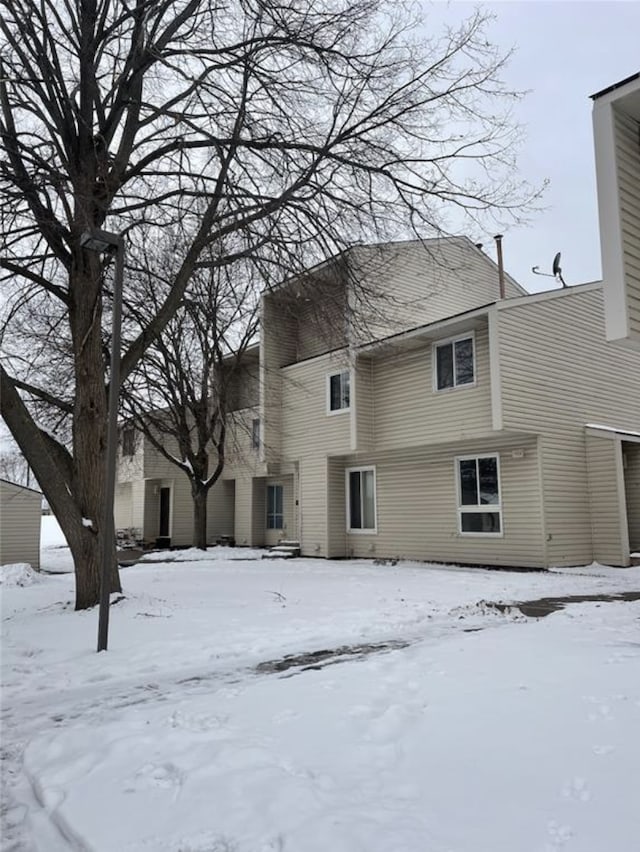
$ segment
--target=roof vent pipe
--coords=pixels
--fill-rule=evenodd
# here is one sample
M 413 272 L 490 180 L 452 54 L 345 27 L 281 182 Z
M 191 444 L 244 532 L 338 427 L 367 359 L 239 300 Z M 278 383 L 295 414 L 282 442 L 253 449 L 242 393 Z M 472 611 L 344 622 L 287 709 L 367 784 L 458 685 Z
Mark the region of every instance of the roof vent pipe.
M 503 235 L 499 234 L 494 237 L 496 243 L 497 253 L 498 272 L 499 284 L 499 297 L 501 300 L 505 298 L 504 264 L 503 262 L 502 243 Z

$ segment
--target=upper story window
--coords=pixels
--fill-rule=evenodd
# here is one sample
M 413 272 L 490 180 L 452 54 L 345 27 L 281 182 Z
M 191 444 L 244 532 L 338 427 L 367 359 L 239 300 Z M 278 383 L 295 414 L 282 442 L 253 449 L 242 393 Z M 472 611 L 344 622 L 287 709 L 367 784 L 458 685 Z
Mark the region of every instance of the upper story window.
M 125 427 L 122 431 L 122 457 L 130 457 L 135 454 L 136 434 L 134 427 Z
M 340 372 L 328 375 L 328 387 L 327 391 L 328 401 L 328 413 L 336 413 L 342 411 L 346 411 L 350 409 L 350 370 L 345 370 Z
M 442 390 L 475 384 L 475 358 L 474 335 L 471 333 L 438 343 L 434 346 L 435 374 L 435 390 Z
M 260 419 L 253 419 L 252 424 L 251 443 L 252 449 L 256 450 L 260 448 Z
M 499 455 L 486 455 L 488 456 L 457 458 L 456 463 L 457 469 L 459 530 L 461 533 L 502 535 L 500 482 L 499 473 Z

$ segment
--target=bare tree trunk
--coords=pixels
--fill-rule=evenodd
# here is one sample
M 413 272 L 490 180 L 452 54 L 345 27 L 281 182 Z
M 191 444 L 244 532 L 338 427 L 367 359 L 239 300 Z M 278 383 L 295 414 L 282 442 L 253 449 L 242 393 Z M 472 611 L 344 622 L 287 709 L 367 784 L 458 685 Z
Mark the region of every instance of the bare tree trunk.
M 206 550 L 207 546 L 207 508 L 208 489 L 198 489 L 193 492 L 193 544 L 197 549 Z

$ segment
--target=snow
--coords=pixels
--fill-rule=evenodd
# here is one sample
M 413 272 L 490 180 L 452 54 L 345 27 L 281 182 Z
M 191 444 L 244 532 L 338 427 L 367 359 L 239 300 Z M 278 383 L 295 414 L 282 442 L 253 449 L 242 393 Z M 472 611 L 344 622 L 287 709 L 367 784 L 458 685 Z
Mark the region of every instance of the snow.
M 122 570 L 124 598 L 111 605 L 109 651 L 96 655 L 97 610 L 73 613 L 73 577 L 43 574 L 33 585 L 2 585 L 3 744 L 9 789 L 2 832 L 7 849 L 41 852 L 375 852 L 635 852 L 640 824 L 636 800 L 640 782 L 640 602 L 574 604 L 543 619 L 527 619 L 514 608 L 501 613 L 490 604 L 569 594 L 600 594 L 640 590 L 640 568 L 617 570 L 598 565 L 547 573 L 504 572 L 400 563 L 392 567 L 363 561 L 262 560 L 246 549 L 216 548 L 209 551 L 175 551 Z M 406 647 L 335 657 L 274 672 L 262 664 L 294 655 L 369 643 L 406 643 Z
M 90 528 L 94 527 L 93 526 L 93 520 L 82 517 L 82 523 L 83 527 Z
M 65 538 L 54 515 L 43 515 L 41 522 L 40 557 L 40 571 L 46 573 L 73 573 L 73 561 Z

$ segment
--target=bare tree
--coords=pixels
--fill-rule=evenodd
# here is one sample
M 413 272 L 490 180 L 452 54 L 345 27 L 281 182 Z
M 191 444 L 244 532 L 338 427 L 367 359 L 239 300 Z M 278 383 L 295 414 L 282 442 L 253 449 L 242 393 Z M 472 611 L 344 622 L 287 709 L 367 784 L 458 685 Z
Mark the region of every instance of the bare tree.
M 257 386 L 256 359 L 248 360 L 247 351 L 257 335 L 259 302 L 254 270 L 246 262 L 220 268 L 209 253 L 212 263 L 200 265 L 191 278 L 188 291 L 174 316 L 150 347 L 123 389 L 124 409 L 131 422 L 160 454 L 185 474 L 189 480 L 193 502 L 193 546 L 207 549 L 207 504 L 209 492 L 223 473 L 227 448 L 236 438 L 232 412 L 244 406 L 247 388 Z M 145 265 L 140 271 L 137 308 L 130 309 L 144 322 L 142 314 L 153 315 L 159 306 L 159 294 L 164 290 L 157 278 L 148 276 L 149 265 Z
M 20 452 L 16 450 L 3 450 L 0 454 L 0 478 L 4 480 L 28 487 L 34 487 L 37 483 L 32 482 L 30 471 L 28 464 Z
M 127 316 L 128 341 L 120 363 L 123 378 L 130 376 L 181 306 L 195 270 L 208 246 L 231 246 L 216 262 L 220 268 L 248 256 L 268 258 L 272 245 L 294 246 L 318 260 L 357 240 L 442 231 L 446 205 L 474 217 L 483 211 L 519 211 L 524 197 L 513 181 L 512 145 L 517 131 L 507 120 L 511 96 L 499 80 L 503 59 L 487 41 L 485 19 L 477 13 L 458 28 L 420 44 L 411 7 L 382 0 L 350 0 L 271 3 L 255 0 L 4 0 L 0 26 L 0 210 L 2 282 L 8 295 L 2 340 L 9 355 L 0 369 L 2 413 L 60 523 L 75 559 L 77 609 L 94 605 L 99 597 L 100 510 L 104 492 L 108 365 L 105 315 L 112 303 L 107 262 L 81 247 L 82 232 L 106 226 L 124 232 L 132 255 L 179 224 L 193 237 L 179 248 L 173 277 L 161 302 L 143 324 Z M 50 319 L 51 360 L 44 345 L 33 367 L 15 342 L 21 317 L 37 300 Z M 112 586 L 119 588 L 114 549 Z M 52 381 L 49 364 L 54 363 L 62 378 Z

